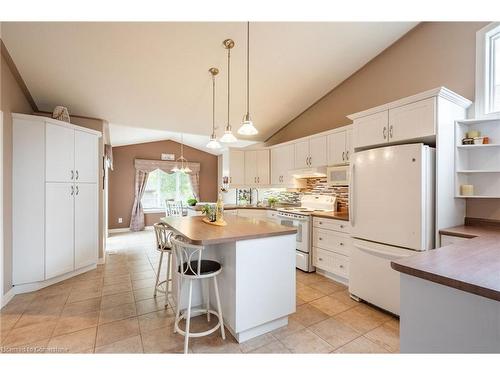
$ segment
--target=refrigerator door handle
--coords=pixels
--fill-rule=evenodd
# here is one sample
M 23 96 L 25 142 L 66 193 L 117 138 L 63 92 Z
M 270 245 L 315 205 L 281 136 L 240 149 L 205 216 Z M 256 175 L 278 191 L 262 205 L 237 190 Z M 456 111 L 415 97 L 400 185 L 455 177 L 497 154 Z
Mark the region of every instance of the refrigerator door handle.
M 355 244 L 354 246 L 359 249 L 363 251 L 372 255 L 384 258 L 389 260 L 393 260 L 401 258 L 403 256 L 399 256 L 391 252 L 370 248 L 360 244 Z

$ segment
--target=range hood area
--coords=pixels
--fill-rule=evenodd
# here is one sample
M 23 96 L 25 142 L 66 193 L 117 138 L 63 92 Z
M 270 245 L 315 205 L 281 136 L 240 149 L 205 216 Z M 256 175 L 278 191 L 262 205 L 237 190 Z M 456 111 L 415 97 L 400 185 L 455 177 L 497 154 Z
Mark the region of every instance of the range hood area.
M 302 169 L 297 169 L 293 170 L 290 172 L 293 177 L 297 179 L 315 178 L 322 177 L 326 177 L 327 175 L 327 169 L 326 165 L 321 167 L 314 167 Z

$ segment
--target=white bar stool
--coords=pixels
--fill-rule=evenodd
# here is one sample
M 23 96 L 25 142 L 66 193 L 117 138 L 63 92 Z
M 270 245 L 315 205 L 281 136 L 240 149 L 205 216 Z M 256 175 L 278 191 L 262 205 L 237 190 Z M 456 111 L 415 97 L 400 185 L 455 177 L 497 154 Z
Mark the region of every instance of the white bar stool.
M 222 272 L 222 267 L 220 263 L 212 260 L 203 260 L 202 255 L 205 246 L 194 245 L 184 241 L 183 237 L 178 235 L 171 238 L 171 242 L 175 253 L 176 265 L 176 269 L 179 279 L 176 308 L 176 317 L 174 325 L 174 333 L 178 332 L 185 337 L 184 349 L 184 353 L 188 353 L 188 343 L 190 337 L 199 337 L 206 336 L 214 332 L 220 327 L 221 331 L 221 336 L 225 341 L 225 335 L 221 305 L 217 281 L 217 276 Z M 213 279 L 217 308 L 217 312 L 210 309 L 209 292 L 209 284 L 207 289 L 206 308 L 202 309 L 192 309 L 192 288 L 193 280 Z M 218 319 L 218 323 L 212 328 L 206 331 L 193 333 L 190 332 L 190 323 L 191 313 L 207 313 L 207 321 L 210 321 L 210 314 L 215 315 Z M 180 302 L 184 281 L 188 281 L 188 305 L 186 310 L 181 315 L 180 310 Z M 182 319 L 186 319 L 186 330 L 184 331 L 179 328 L 179 324 Z
M 168 304 L 168 298 L 171 293 L 169 290 L 169 284 L 172 280 L 171 273 L 172 245 L 171 246 L 170 238 L 173 232 L 169 230 L 167 225 L 161 222 L 154 224 L 155 237 L 156 235 L 157 250 L 160 251 L 160 256 L 156 279 L 155 287 L 154 292 L 154 297 L 157 297 L 157 292 L 164 293 L 166 298 L 165 306 L 169 305 Z M 167 271 L 166 280 L 160 282 L 160 274 L 162 266 L 163 256 L 165 253 L 167 256 Z

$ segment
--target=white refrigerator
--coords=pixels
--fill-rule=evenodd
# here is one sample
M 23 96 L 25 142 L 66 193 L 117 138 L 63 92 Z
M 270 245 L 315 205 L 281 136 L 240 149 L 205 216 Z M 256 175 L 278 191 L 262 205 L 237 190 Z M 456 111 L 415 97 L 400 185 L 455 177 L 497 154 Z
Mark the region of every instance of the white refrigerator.
M 350 259 L 350 271 L 349 290 L 352 295 L 393 313 L 399 315 L 399 273 L 391 268 L 390 261 L 417 254 L 417 252 L 434 248 L 434 216 L 435 150 L 428 146 L 418 143 L 392 146 L 368 150 L 354 153 L 351 163 L 350 217 L 354 247 Z

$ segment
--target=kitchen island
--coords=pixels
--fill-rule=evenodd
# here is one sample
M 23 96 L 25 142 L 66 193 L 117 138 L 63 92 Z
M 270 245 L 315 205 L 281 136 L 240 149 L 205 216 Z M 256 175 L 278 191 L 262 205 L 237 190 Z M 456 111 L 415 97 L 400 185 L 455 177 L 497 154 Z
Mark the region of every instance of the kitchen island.
M 466 225 L 440 230 L 441 235 L 468 238 L 463 241 L 417 255 L 392 262 L 392 268 L 400 272 L 401 282 L 400 336 L 402 353 L 500 353 L 500 226 L 488 226 Z
M 240 343 L 288 324 L 288 315 L 295 313 L 295 265 L 296 229 L 263 220 L 228 215 L 224 218 L 228 226 L 215 226 L 203 222 L 201 216 L 185 217 L 168 217 L 161 220 L 175 232 L 181 235 L 193 244 L 205 246 L 203 258 L 219 261 L 224 269 L 218 277 L 222 308 L 225 326 Z M 201 307 L 203 291 L 200 283 L 193 283 L 193 307 Z M 174 300 L 177 295 L 177 273 L 173 272 Z M 186 287 L 181 298 L 180 308 L 185 308 L 187 299 Z M 210 301 L 216 301 L 211 289 Z

